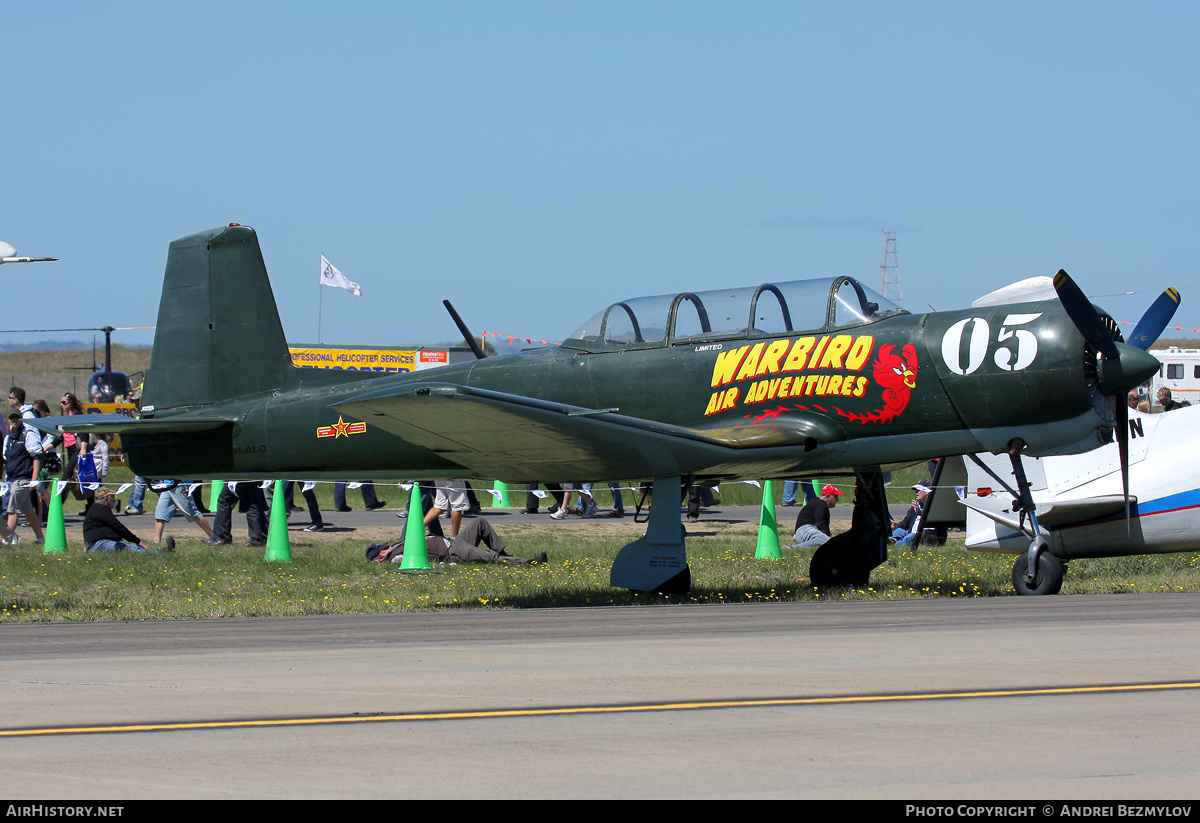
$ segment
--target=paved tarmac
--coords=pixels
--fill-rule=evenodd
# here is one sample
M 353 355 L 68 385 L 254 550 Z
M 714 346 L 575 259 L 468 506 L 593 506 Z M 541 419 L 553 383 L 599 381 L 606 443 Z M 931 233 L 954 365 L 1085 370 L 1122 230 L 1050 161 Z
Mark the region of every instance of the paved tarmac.
M 1200 780 L 1200 594 L 1161 594 L 970 600 L 577 609 L 127 623 L 1 625 L 0 794 L 10 799 L 461 797 L 1007 798 L 1012 799 L 1194 798 Z

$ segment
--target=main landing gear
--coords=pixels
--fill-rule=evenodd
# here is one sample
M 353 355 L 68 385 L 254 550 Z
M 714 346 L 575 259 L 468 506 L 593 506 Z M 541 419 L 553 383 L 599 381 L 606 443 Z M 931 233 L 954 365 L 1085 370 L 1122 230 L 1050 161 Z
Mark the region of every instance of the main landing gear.
M 814 586 L 826 586 L 865 585 L 869 580 L 870 572 L 887 560 L 887 539 L 890 534 L 890 518 L 882 472 L 877 469 L 856 471 L 855 499 L 850 530 L 833 537 L 818 549 L 810 562 L 810 577 Z
M 681 477 L 656 477 L 653 485 L 656 505 L 650 507 L 646 535 L 625 546 L 614 561 L 610 576 L 610 584 L 615 587 L 668 594 L 689 592 L 691 582 L 685 547 L 685 531 L 680 517 L 681 489 Z

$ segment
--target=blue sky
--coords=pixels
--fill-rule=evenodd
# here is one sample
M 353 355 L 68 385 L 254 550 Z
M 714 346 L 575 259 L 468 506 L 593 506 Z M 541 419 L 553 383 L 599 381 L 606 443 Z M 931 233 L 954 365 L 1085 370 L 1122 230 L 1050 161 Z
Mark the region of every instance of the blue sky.
M 1065 268 L 1116 318 L 1134 321 L 1166 285 L 1184 294 L 1177 325 L 1200 328 L 1200 291 L 1193 289 L 1199 211 L 1196 160 L 1200 3 L 545 2 L 139 3 L 9 3 L 3 11 L 4 188 L 0 235 L 25 255 L 57 255 L 61 262 L 0 268 L 7 294 L 4 328 L 154 325 L 167 246 L 173 239 L 233 221 L 257 228 L 289 341 L 316 341 L 320 253 L 363 287 L 364 298 L 325 288 L 321 335 L 326 343 L 388 344 L 458 338 L 439 301 L 449 297 L 473 329 L 559 340 L 602 306 L 624 297 L 844 274 L 878 287 L 884 230 L 896 232 L 906 308 L 952 309 L 1012 281 Z M 149 344 L 150 333 L 128 332 L 119 341 Z

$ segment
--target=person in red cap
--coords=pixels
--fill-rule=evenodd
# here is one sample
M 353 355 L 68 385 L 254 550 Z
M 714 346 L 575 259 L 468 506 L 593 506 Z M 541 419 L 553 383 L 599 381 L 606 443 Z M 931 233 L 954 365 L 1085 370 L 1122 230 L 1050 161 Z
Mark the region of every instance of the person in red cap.
M 827 484 L 822 488 L 820 496 L 806 504 L 801 510 L 797 519 L 794 541 L 797 548 L 816 548 L 823 544 L 831 537 L 830 524 L 830 509 L 837 505 L 837 498 L 844 494 L 831 484 Z

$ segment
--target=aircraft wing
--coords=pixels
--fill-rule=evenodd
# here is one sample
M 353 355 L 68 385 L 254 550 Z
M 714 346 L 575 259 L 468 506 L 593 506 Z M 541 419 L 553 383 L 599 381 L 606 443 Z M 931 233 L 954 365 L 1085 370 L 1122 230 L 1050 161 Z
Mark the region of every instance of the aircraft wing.
M 1120 495 L 1106 495 L 1073 500 L 1058 501 L 1036 505 L 1036 515 L 1040 526 L 1048 528 L 1059 528 L 1083 523 L 1097 519 L 1125 513 L 1125 498 Z M 1005 508 L 1001 509 L 965 499 L 961 501 L 964 506 L 998 523 L 1018 532 L 1019 516 Z M 1137 503 L 1136 497 L 1130 495 L 1130 506 Z
M 822 444 L 845 438 L 839 429 L 824 418 L 796 416 L 772 422 L 709 430 L 688 428 L 622 415 L 615 410 L 592 409 L 449 383 L 423 383 L 384 389 L 350 398 L 332 406 L 488 477 L 559 479 L 567 478 L 604 480 L 703 473 L 731 462 L 736 455 L 744 463 L 746 449 L 764 449 L 763 460 L 797 460 L 797 445 L 810 452 Z M 779 446 L 779 455 L 768 454 Z
M 1039 523 L 1048 527 L 1063 527 L 1117 514 L 1125 514 L 1125 498 L 1121 495 L 1105 495 L 1073 500 L 1056 500 L 1052 502 L 1038 505 L 1036 511 Z M 1131 508 L 1137 503 L 1137 497 L 1131 494 L 1129 500 Z

